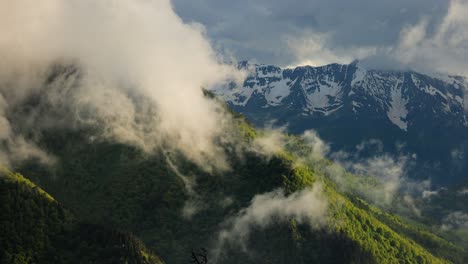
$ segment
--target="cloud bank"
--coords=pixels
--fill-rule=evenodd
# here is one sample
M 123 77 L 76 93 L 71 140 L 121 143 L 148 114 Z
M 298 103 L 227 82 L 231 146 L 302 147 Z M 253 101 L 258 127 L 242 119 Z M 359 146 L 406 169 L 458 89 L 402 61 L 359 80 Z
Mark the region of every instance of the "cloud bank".
M 468 75 L 468 31 L 468 3 L 464 0 L 441 1 L 437 0 L 391 1 L 375 1 L 303 0 L 283 1 L 275 0 L 241 1 L 205 0 L 200 1 L 182 0 L 174 0 L 175 10 L 186 21 L 198 21 L 206 25 L 208 34 L 218 49 L 229 52 L 242 59 L 253 59 L 263 63 L 270 63 L 282 66 L 305 64 L 318 65 L 337 62 L 348 63 L 355 59 L 363 60 L 368 67 L 399 69 L 411 68 L 423 71 L 436 71 Z
M 68 115 L 60 125 L 98 125 L 102 127 L 102 136 L 138 146 L 148 151 L 162 145 L 174 145 L 189 158 L 200 164 L 208 160 L 211 167 L 225 167 L 222 152 L 214 142 L 220 136 L 227 122 L 223 111 L 213 102 L 204 97 L 201 89 L 229 79 L 243 78 L 238 71 L 222 63 L 222 59 L 212 48 L 201 25 L 184 23 L 174 12 L 169 0 L 146 1 L 142 0 L 93 1 L 89 0 L 47 0 L 35 5 L 27 0 L 10 1 L 0 0 L 0 104 L 2 128 L 0 139 L 15 145 L 14 150 L 26 145 L 27 141 L 10 136 L 19 133 L 17 127 L 22 126 L 24 130 L 36 130 L 43 126 L 56 126 L 60 122 L 50 115 L 44 116 L 51 108 Z M 25 116 L 18 116 L 14 108 L 24 103 L 33 95 L 40 98 L 45 105 L 40 116 L 32 110 Z M 75 68 L 51 80 L 56 65 Z M 41 156 L 40 151 L 33 151 L 31 155 Z M 31 149 L 35 149 L 33 144 L 28 144 Z

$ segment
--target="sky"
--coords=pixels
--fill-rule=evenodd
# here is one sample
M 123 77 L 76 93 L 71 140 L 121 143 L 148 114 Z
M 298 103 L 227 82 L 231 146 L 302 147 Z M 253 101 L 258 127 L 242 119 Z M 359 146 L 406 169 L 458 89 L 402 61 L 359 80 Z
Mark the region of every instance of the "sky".
M 363 64 L 373 68 L 410 68 L 416 70 L 468 75 L 468 0 L 394 0 L 388 1 L 378 0 L 291 0 L 287 1 L 277 0 L 172 0 L 174 11 L 187 23 L 197 23 L 205 26 L 205 32 L 216 50 L 229 59 L 242 60 L 250 60 L 261 63 L 283 66 L 310 65 L 321 65 L 331 63 L 348 63 L 356 59 L 360 60 Z

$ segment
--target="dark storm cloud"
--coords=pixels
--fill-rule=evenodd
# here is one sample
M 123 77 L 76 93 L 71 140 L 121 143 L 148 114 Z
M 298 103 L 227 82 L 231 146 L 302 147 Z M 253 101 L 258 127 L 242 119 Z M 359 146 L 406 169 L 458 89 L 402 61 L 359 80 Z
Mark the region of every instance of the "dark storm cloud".
M 466 73 L 467 43 L 468 35 L 466 31 L 468 1 L 464 0 L 447 1 L 443 0 L 397 0 L 387 1 L 365 0 L 348 1 L 336 0 L 293 0 L 289 1 L 267 0 L 239 0 L 235 1 L 219 0 L 173 0 L 174 9 L 186 22 L 198 22 L 206 27 L 207 33 L 217 48 L 226 52 L 231 52 L 239 59 L 255 59 L 260 62 L 287 65 L 306 63 L 319 64 L 337 61 L 344 62 L 354 59 L 368 59 L 370 65 L 376 66 L 403 65 L 420 68 L 433 60 L 440 61 L 440 57 L 455 58 L 462 56 L 463 60 L 458 58 L 454 64 L 458 68 L 462 68 L 459 72 Z M 437 70 L 455 71 L 450 67 L 445 67 L 445 63 L 438 62 Z

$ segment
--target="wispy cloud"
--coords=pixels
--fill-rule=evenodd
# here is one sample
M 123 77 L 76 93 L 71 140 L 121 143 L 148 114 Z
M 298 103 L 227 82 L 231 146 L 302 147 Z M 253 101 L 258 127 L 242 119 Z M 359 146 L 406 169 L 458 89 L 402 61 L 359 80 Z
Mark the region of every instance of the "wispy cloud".
M 337 0 L 298 0 L 285 2 L 276 0 L 238 1 L 207 0 L 195 3 L 189 0 L 174 0 L 175 10 L 187 21 L 200 21 L 206 25 L 208 35 L 220 50 L 227 50 L 242 59 L 254 59 L 263 63 L 272 63 L 281 66 L 307 64 L 318 65 L 338 62 L 347 63 L 359 58 L 367 67 L 380 68 L 403 69 L 410 68 L 422 71 L 433 71 L 468 75 L 467 53 L 467 3 L 463 0 L 440 1 L 436 0 L 415 0 L 410 2 L 401 0 L 389 1 L 351 1 L 345 2 Z
M 468 214 L 461 211 L 456 211 L 449 214 L 442 220 L 442 224 L 441 228 L 444 230 L 448 230 L 456 228 L 460 228 L 463 229 L 468 230 Z
M 278 190 L 271 192 L 255 196 L 248 207 L 241 210 L 238 214 L 227 221 L 224 228 L 219 233 L 212 254 L 216 263 L 222 256 L 224 247 L 228 246 L 233 246 L 245 252 L 249 250 L 247 245 L 252 229 L 263 229 L 277 223 L 284 223 L 290 220 L 294 219 L 299 223 L 309 224 L 311 228 L 319 227 L 326 223 L 327 215 L 327 201 L 322 193 L 322 188 L 320 184 L 316 183 L 311 189 L 306 189 L 286 196 L 282 190 Z

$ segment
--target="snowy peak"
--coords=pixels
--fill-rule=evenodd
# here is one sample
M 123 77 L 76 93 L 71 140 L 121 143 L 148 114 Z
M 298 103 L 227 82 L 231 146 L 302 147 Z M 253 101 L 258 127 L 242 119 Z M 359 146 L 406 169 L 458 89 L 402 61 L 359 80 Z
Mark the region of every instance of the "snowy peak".
M 286 111 L 291 115 L 314 117 L 340 115 L 352 115 L 356 118 L 364 115 L 384 118 L 402 130 L 406 132 L 413 123 L 421 122 L 421 118 L 427 118 L 427 113 L 440 118 L 450 117 L 453 121 L 466 125 L 466 117 L 464 109 L 464 93 L 467 88 L 466 79 L 462 77 L 439 75 L 430 76 L 415 72 L 402 72 L 375 70 L 367 70 L 354 63 L 346 65 L 333 64 L 317 67 L 306 66 L 293 68 L 282 68 L 270 65 L 260 65 L 241 62 L 239 68 L 248 69 L 250 73 L 241 87 L 233 84 L 215 88 L 213 92 L 221 97 L 240 112 L 252 111 L 275 112 L 282 109 Z

